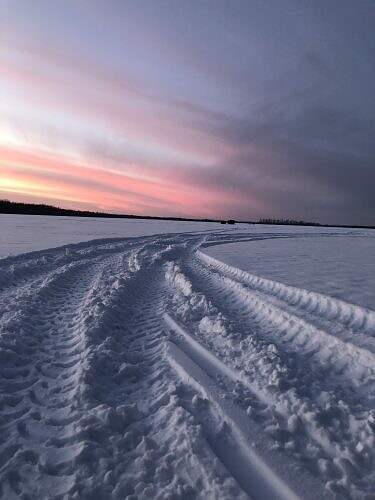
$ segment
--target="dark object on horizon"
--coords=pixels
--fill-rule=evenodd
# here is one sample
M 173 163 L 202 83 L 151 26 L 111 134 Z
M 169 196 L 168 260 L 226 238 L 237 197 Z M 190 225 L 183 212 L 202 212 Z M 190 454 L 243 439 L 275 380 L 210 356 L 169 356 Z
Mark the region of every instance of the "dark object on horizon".
M 227 224 L 227 222 L 223 220 L 224 221 L 220 221 L 221 224 Z
M 235 220 L 229 219 L 231 220 L 227 220 L 227 224 L 235 224 Z

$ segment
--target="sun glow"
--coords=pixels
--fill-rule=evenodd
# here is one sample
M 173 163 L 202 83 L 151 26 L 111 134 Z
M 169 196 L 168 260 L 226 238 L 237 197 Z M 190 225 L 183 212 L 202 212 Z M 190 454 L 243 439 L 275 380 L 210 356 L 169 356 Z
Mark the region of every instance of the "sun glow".
M 4 191 L 8 191 L 14 193 L 19 193 L 28 194 L 30 190 L 34 189 L 38 189 L 42 191 L 41 187 L 39 184 L 12 178 L 8 177 L 3 177 L 3 175 L 0 179 L 0 190 Z

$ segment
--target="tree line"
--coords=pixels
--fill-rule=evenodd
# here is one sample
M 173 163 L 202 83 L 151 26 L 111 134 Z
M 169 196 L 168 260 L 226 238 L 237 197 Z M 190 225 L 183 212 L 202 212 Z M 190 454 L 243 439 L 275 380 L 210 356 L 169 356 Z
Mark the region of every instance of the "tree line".
M 97 211 L 91 211 L 66 209 L 46 204 L 38 204 L 18 202 L 14 202 L 3 198 L 0 202 L 0 214 L 46 215 L 51 216 L 86 217 L 113 218 L 148 219 L 157 220 L 190 221 L 203 222 L 219 222 L 223 224 L 233 224 L 237 223 L 258 224 L 283 225 L 306 226 L 333 227 L 374 229 L 375 226 L 365 225 L 344 225 L 324 224 L 316 222 L 308 222 L 301 220 L 269 218 L 261 218 L 257 221 L 237 221 L 233 219 L 225 220 L 219 219 L 170 217 L 166 217 L 145 215 L 123 214 L 105 213 Z
M 315 222 L 307 222 L 302 220 L 284 219 L 264 218 L 260 218 L 262 219 L 259 219 L 258 223 L 263 224 L 288 225 L 311 226 L 319 226 L 322 224 Z
M 0 213 L 7 214 L 39 215 L 58 216 L 86 217 L 115 218 L 149 219 L 164 220 L 187 221 L 218 222 L 220 220 L 210 219 L 199 219 L 189 218 L 173 217 L 143 216 L 131 214 L 122 214 L 106 213 L 95 211 L 90 211 L 66 209 L 46 204 L 35 204 L 31 203 L 15 202 L 4 199 L 0 200 Z

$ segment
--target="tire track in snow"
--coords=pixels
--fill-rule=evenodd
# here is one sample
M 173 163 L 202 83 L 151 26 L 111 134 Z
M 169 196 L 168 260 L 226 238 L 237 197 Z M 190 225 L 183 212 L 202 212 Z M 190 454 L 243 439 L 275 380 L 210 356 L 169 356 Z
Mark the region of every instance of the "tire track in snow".
M 3 467 L 2 472 L 5 477 L 4 495 L 20 494 L 24 491 L 44 498 L 52 487 L 55 495 L 64 494 L 69 488 L 73 480 L 74 458 L 79 454 L 81 443 L 73 443 L 67 447 L 62 447 L 58 444 L 76 426 L 79 416 L 77 412 L 79 386 L 82 375 L 82 361 L 85 349 L 82 306 L 96 272 L 95 263 L 87 262 L 67 265 L 56 273 L 40 288 L 31 305 L 19 313 L 13 321 L 8 322 L 8 336 L 15 332 L 18 325 L 18 335 L 24 338 L 15 338 L 13 352 L 16 357 L 27 355 L 28 363 L 23 370 L 29 371 L 19 384 L 19 369 L 10 366 L 8 371 L 12 373 L 15 382 L 2 382 L 4 392 L 20 397 L 20 402 L 12 411 L 13 416 L 7 412 L 7 422 L 3 431 L 9 433 L 8 440 L 18 440 L 12 457 L 5 449 L 2 454 Z M 22 414 L 17 418 L 18 407 L 23 406 Z M 39 482 L 35 485 L 35 477 L 39 474 Z M 2 354 L 9 360 L 8 355 L 2 349 Z M 14 384 L 19 387 L 16 392 Z M 25 352 L 24 343 L 28 348 Z M 22 363 L 22 358 L 16 360 Z
M 290 349 L 299 354 L 304 354 L 307 362 L 311 365 L 318 365 L 317 369 L 329 370 L 326 375 L 332 374 L 332 383 L 341 386 L 354 386 L 357 393 L 364 393 L 375 399 L 375 353 L 333 335 L 328 331 L 318 328 L 302 317 L 295 315 L 293 309 L 281 307 L 266 295 L 260 294 L 244 286 L 241 282 L 235 281 L 217 271 L 213 273 L 208 269 L 204 267 L 197 272 L 209 283 L 212 288 L 216 287 L 217 295 L 225 305 L 220 307 L 231 307 L 236 310 L 237 314 L 251 319 L 252 324 L 257 325 L 260 332 L 285 349 Z M 314 366 L 310 368 L 315 371 Z
M 282 477 L 288 478 L 291 468 L 297 470 L 297 465 L 289 463 L 286 470 L 281 457 L 261 446 L 256 434 L 259 430 L 250 420 L 247 414 L 234 400 L 228 385 L 223 399 L 223 388 L 217 384 L 217 380 L 226 380 L 230 387 L 241 382 L 259 396 L 254 387 L 243 377 L 241 373 L 226 365 L 192 337 L 177 324 L 167 313 L 164 317 L 167 329 L 171 334 L 170 341 L 166 347 L 168 360 L 171 365 L 186 384 L 196 389 L 201 396 L 212 404 L 216 413 L 210 416 L 211 421 L 219 415 L 222 419 L 220 431 L 211 430 L 215 425 L 207 422 L 208 405 L 193 396 L 193 407 L 190 411 L 196 414 L 203 405 L 205 410 L 202 424 L 207 430 L 210 445 L 221 460 L 248 494 L 250 498 L 257 499 L 271 498 L 289 500 L 301 498 L 314 498 L 324 495 L 321 485 L 299 469 L 299 481 L 294 483 L 295 492 L 283 481 Z
M 201 251 L 197 251 L 197 256 L 205 265 L 234 280 L 249 287 L 253 291 L 261 292 L 270 301 L 274 299 L 275 303 L 282 304 L 291 308 L 296 313 L 302 317 L 305 315 L 318 321 L 318 323 L 325 321 L 331 327 L 341 325 L 342 329 L 337 330 L 343 335 L 348 332 L 354 341 L 353 334 L 363 334 L 371 336 L 375 336 L 375 312 L 357 305 L 352 304 L 319 293 L 301 289 L 278 282 L 256 276 L 242 270 L 226 264 L 208 255 Z
M 318 342 L 317 361 L 311 359 L 311 352 L 304 351 L 304 346 L 282 341 L 290 327 L 288 315 L 286 325 L 283 319 L 286 314 L 258 298 L 254 314 L 254 301 L 246 302 L 248 292 L 217 272 L 213 272 L 188 258 L 180 260 L 182 273 L 173 265 L 167 271 L 167 276 L 175 292 L 171 307 L 183 321 L 199 332 L 199 337 L 209 349 L 219 353 L 220 357 L 255 381 L 256 392 L 263 391 L 263 396 L 271 402 L 267 413 L 261 417 L 268 421 L 276 418 L 275 422 L 265 426 L 265 431 L 271 433 L 279 446 L 290 449 L 294 456 L 302 456 L 316 473 L 322 474 L 330 490 L 361 499 L 360 490 L 371 489 L 372 480 L 373 400 L 371 385 L 364 386 L 367 377 L 372 384 L 372 364 L 368 363 L 364 370 L 360 358 L 358 376 L 352 385 L 350 376 L 341 369 L 337 372 L 334 359 L 327 356 L 321 360 L 319 348 L 324 353 L 326 346 Z M 347 360 L 339 350 L 333 353 L 346 362 L 352 362 L 350 352 Z M 305 334 L 304 327 L 311 329 L 310 325 L 302 322 L 301 335 Z M 246 393 L 241 393 L 241 399 L 246 401 Z M 357 388 L 364 387 L 363 394 Z

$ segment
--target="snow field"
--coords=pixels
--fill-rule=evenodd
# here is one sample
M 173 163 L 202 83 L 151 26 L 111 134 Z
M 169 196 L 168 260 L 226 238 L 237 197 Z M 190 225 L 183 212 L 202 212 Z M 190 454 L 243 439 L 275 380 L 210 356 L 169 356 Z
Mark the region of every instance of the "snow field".
M 301 289 L 306 289 L 374 310 L 375 306 L 375 291 L 373 284 L 375 273 L 375 231 L 371 230 L 330 229 L 317 228 L 313 231 L 301 227 L 299 231 L 292 235 L 287 232 L 287 228 L 275 228 L 272 234 L 269 227 L 264 226 L 263 235 L 253 235 L 251 240 L 212 246 L 203 250 L 220 261 L 255 275 Z
M 324 295 L 260 278 L 222 263 L 199 250 L 204 245 L 249 239 L 249 233 L 213 231 L 94 241 L 0 259 L 0 498 L 168 499 L 219 498 L 281 498 L 370 498 L 374 491 L 375 371 L 374 312 Z

